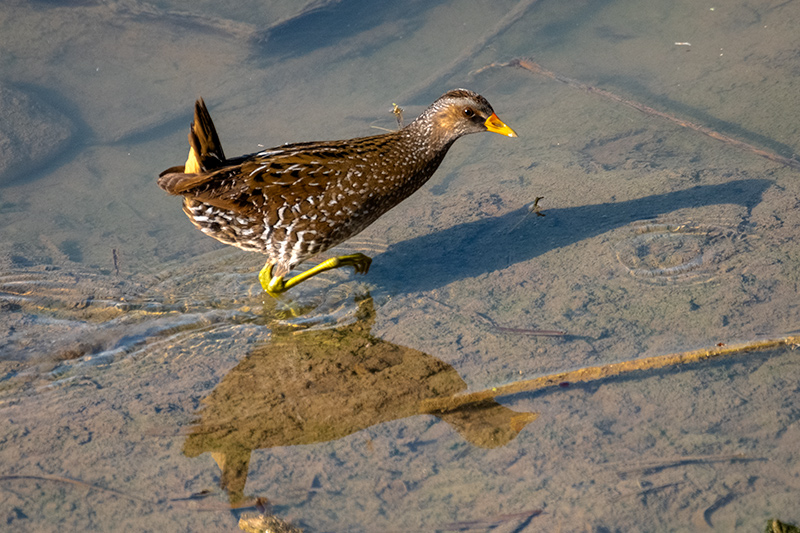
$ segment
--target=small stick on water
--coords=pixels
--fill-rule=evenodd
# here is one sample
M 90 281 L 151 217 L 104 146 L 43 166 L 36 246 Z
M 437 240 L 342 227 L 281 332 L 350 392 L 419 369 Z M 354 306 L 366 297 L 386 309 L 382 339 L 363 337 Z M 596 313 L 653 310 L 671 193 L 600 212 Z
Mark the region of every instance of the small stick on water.
M 403 108 L 397 104 L 393 102 L 393 111 L 392 111 L 395 116 L 397 121 L 398 129 L 402 129 L 404 125 L 403 122 Z
M 516 328 L 500 326 L 494 326 L 494 329 L 500 332 L 518 334 L 533 336 L 550 336 L 557 337 L 566 336 L 567 332 L 563 330 L 544 330 L 520 328 Z
M 493 518 L 482 519 L 449 523 L 437 529 L 444 531 L 457 531 L 493 529 L 500 524 L 522 520 L 524 524 L 520 524 L 514 531 L 520 530 L 520 527 L 530 522 L 532 518 L 539 516 L 545 512 L 541 509 L 500 515 Z
M 523 223 L 531 214 L 535 214 L 536 216 L 543 217 L 547 215 L 541 211 L 541 207 L 539 205 L 539 201 L 545 197 L 535 197 L 534 202 L 527 206 L 527 211 L 523 217 L 515 224 L 508 230 L 509 233 L 515 229 Z
M 637 491 L 619 495 L 610 499 L 610 501 L 615 503 L 630 497 L 640 497 L 661 491 L 665 489 L 677 487 L 687 482 L 685 481 L 679 481 L 677 482 L 669 483 L 650 487 Z
M 397 123 L 397 128 L 398 130 L 403 128 L 403 108 L 397 104 L 393 102 L 393 108 L 392 112 L 395 116 Z M 376 129 L 387 132 L 391 132 L 394 131 L 387 128 L 373 125 L 370 125 L 370 127 Z
M 117 251 L 114 247 L 114 249 L 112 249 L 112 254 L 113 264 L 116 276 L 119 276 L 120 272 L 119 271 L 119 263 L 118 258 Z
M 684 127 L 701 133 L 714 139 L 796 170 L 800 170 L 800 160 L 784 157 L 720 133 L 707 127 L 690 122 L 660 111 L 635 101 L 626 99 L 608 91 L 594 87 L 545 69 L 529 58 L 516 58 L 506 63 L 493 63 L 473 72 L 474 75 L 490 68 L 501 67 L 516 67 L 533 73 L 542 75 L 553 80 L 563 83 L 573 88 L 598 95 L 633 108 L 648 115 L 659 117 Z
M 541 212 L 541 208 L 539 204 L 540 199 L 541 200 L 545 198 L 541 196 L 539 197 L 535 197 L 534 201 L 529 207 L 528 205 L 528 210 L 529 214 L 534 214 L 537 216 L 543 217 L 546 216 L 545 213 Z
M 676 457 L 644 461 L 633 462 L 629 461 L 612 463 L 604 463 L 609 468 L 614 467 L 618 469 L 617 473 L 622 479 L 626 478 L 629 473 L 635 473 L 638 475 L 650 475 L 671 468 L 676 468 L 688 465 L 703 464 L 709 464 L 721 462 L 743 462 L 764 461 L 768 460 L 763 457 L 750 457 L 741 453 L 734 454 L 723 454 L 680 456 Z
M 77 479 L 55 475 L 23 475 L 8 475 L 0 476 L 0 482 L 19 481 L 25 480 L 66 484 L 89 490 L 95 490 L 136 501 L 156 506 L 171 505 L 179 505 L 185 503 L 195 503 L 213 494 L 206 490 L 186 497 L 153 500 L 137 496 L 117 490 L 90 483 Z M 233 508 L 239 509 L 262 506 L 261 498 L 254 499 L 248 499 L 236 506 L 222 505 L 214 503 L 191 506 L 196 510 L 213 512 L 228 511 Z
M 53 482 L 72 485 L 89 490 L 96 490 L 108 493 L 128 499 L 146 503 L 154 503 L 152 501 L 129 494 L 113 489 L 107 488 L 75 479 L 63 476 L 51 475 L 6 475 L 0 477 L 0 481 L 4 482 L 20 480 L 27 480 Z
M 504 396 L 524 392 L 529 392 L 546 388 L 564 387 L 564 383 L 590 382 L 638 371 L 657 369 L 702 361 L 708 359 L 760 351 L 782 347 L 800 347 L 800 335 L 791 335 L 773 339 L 759 340 L 741 344 L 729 344 L 717 345 L 712 348 L 625 361 L 558 373 L 527 380 L 518 381 L 477 392 L 448 397 L 427 399 L 420 402 L 419 412 L 432 414 L 449 411 Z
M 565 336 L 567 331 L 559 330 L 545 330 L 522 328 L 517 328 L 501 326 L 497 324 L 488 316 L 481 313 L 475 313 L 475 315 L 485 323 L 495 330 L 500 332 L 507 333 L 520 334 L 532 336 Z

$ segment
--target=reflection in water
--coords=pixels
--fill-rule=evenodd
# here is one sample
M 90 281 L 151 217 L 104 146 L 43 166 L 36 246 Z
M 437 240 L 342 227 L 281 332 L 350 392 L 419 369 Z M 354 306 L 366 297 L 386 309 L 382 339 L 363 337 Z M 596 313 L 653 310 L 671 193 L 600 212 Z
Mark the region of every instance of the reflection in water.
M 375 317 L 372 298 L 359 301 L 358 320 L 353 324 L 333 330 L 311 331 L 298 335 L 288 332 L 275 334 L 273 342 L 258 347 L 226 376 L 213 392 L 204 399 L 199 421 L 184 444 L 184 453 L 191 458 L 209 451 L 222 471 L 221 484 L 228 491 L 232 504 L 242 500 L 251 452 L 257 449 L 324 442 L 341 438 L 376 424 L 420 414 L 420 403 L 426 399 L 450 397 L 467 389 L 466 383 L 451 366 L 427 354 L 373 337 L 370 333 Z M 455 428 L 470 443 L 486 449 L 507 445 L 537 414 L 517 413 L 489 399 L 483 403 L 435 415 Z
M 29 386 L 67 379 L 81 369 L 112 364 L 152 349 L 154 343 L 173 340 L 181 336 L 235 328 L 248 324 L 255 324 L 261 319 L 247 304 L 248 293 L 241 287 L 245 277 L 236 273 L 214 274 L 184 273 L 184 277 L 173 276 L 169 270 L 164 271 L 165 281 L 145 280 L 141 282 L 74 268 L 47 266 L 21 269 L 0 265 L 0 310 L 3 314 L 0 329 L 0 390 L 12 393 Z M 230 297 L 221 297 L 195 290 L 198 285 L 213 287 L 212 281 L 234 287 Z

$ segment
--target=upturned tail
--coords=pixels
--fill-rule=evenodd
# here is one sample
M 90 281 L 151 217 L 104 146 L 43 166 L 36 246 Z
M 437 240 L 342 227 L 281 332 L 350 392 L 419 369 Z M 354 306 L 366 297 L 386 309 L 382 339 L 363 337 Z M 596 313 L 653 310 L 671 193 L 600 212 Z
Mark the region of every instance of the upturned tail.
M 171 194 L 179 194 L 184 187 L 188 175 L 204 174 L 224 165 L 226 158 L 213 122 L 204 101 L 201 97 L 195 104 L 194 120 L 188 135 L 190 150 L 185 165 L 172 167 L 161 173 L 158 182 L 160 187 Z

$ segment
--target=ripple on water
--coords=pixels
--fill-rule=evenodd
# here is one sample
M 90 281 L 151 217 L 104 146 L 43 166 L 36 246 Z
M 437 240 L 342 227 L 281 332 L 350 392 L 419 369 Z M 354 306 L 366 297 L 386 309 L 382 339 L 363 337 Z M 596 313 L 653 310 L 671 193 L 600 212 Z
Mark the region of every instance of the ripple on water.
M 175 284 L 148 279 L 144 283 L 82 270 L 78 268 L 35 267 L 30 269 L 0 269 L 0 310 L 3 314 L 0 329 L 0 397 L 15 394 L 32 386 L 64 384 L 88 371 L 131 360 L 170 344 L 199 345 L 215 336 L 242 337 L 242 330 L 253 331 L 254 338 L 264 337 L 265 327 L 260 306 L 261 298 L 250 298 L 245 290 L 233 291 L 231 297 L 213 293 L 203 294 L 193 289 L 204 279 L 209 288 L 245 285 L 233 275 L 199 274 L 194 285 L 177 283 L 177 288 L 188 286 L 188 290 L 176 290 Z
M 242 346 L 265 341 L 274 326 L 298 330 L 331 328 L 356 321 L 357 299 L 368 294 L 368 288 L 357 282 L 334 283 L 330 277 L 346 280 L 352 273 L 336 272 L 303 284 L 287 298 L 276 300 L 264 295 L 252 268 L 228 265 L 228 257 L 214 254 L 206 263 L 165 270 L 136 281 L 74 268 L 43 267 L 0 269 L 0 339 L 0 402 L 25 390 L 58 387 L 74 383 L 119 363 L 174 356 L 178 351 L 200 359 L 212 349 L 216 352 L 228 350 L 228 343 Z
M 634 235 L 616 244 L 616 257 L 632 276 L 647 282 L 659 284 L 706 281 L 720 272 L 724 267 L 725 262 L 733 256 L 741 235 L 736 229 L 720 225 L 689 222 L 679 224 L 661 223 L 654 221 L 641 221 L 631 225 Z

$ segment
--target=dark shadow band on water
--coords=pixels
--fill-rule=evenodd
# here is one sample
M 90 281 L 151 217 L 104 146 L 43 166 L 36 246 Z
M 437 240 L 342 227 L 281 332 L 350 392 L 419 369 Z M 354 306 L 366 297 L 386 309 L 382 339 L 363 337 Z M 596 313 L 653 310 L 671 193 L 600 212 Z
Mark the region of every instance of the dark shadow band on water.
M 370 271 L 371 281 L 393 293 L 425 291 L 442 287 L 459 280 L 472 278 L 530 260 L 555 249 L 562 248 L 636 221 L 651 218 L 681 209 L 713 205 L 732 204 L 742 205 L 750 210 L 761 201 L 761 195 L 773 182 L 763 179 L 735 180 L 724 184 L 699 186 L 683 190 L 649 196 L 633 200 L 545 210 L 546 217 L 536 219 L 536 224 L 517 224 L 530 212 L 524 207 L 501 216 L 460 224 L 447 229 L 394 244 L 385 252 L 375 257 Z
M 59 149 L 35 161 L 28 162 L 24 168 L 12 173 L 0 182 L 0 189 L 7 184 L 18 184 L 22 182 L 31 182 L 73 161 L 82 150 L 94 141 L 94 135 L 91 129 L 83 119 L 74 104 L 57 90 L 41 85 L 17 82 L 6 84 L 10 87 L 35 98 L 50 107 L 53 113 L 60 114 L 69 125 L 70 133 L 68 138 Z
M 355 36 L 363 36 L 378 27 L 383 27 L 385 31 L 384 37 L 390 40 L 400 37 L 423 23 L 424 18 L 430 10 L 443 3 L 441 0 L 417 3 L 414 9 L 409 9 L 406 3 L 376 3 L 369 0 L 350 0 L 343 2 L 336 0 L 322 0 L 300 10 L 298 14 L 265 30 L 259 31 L 253 42 L 255 55 L 263 60 L 267 58 L 272 61 L 305 55 L 324 47 L 334 47 Z M 401 30 L 398 35 L 394 35 L 389 25 L 394 25 Z M 374 38 L 381 40 L 381 36 L 370 36 Z M 363 38 L 371 39 L 368 35 Z

